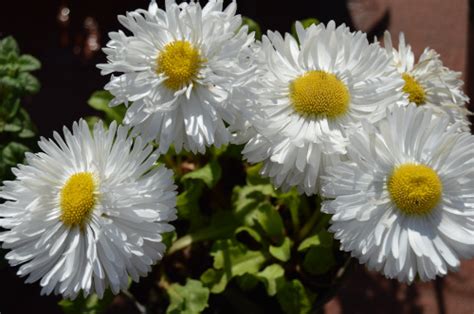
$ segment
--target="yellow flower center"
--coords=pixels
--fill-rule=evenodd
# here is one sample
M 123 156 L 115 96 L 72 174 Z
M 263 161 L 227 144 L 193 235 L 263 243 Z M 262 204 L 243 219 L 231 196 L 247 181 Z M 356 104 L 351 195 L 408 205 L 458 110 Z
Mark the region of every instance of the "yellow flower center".
M 73 175 L 67 180 L 60 193 L 61 221 L 66 225 L 71 226 L 78 225 L 82 226 L 84 222 L 88 219 L 96 203 L 96 198 L 94 193 L 96 187 L 93 176 L 90 172 L 81 172 Z
M 388 181 L 388 189 L 391 199 L 402 212 L 408 215 L 424 215 L 430 213 L 433 208 L 439 203 L 442 193 L 442 183 L 436 172 L 431 168 L 424 165 L 407 163 L 395 168 Z
M 414 103 L 418 106 L 424 104 L 426 101 L 426 94 L 424 89 L 419 82 L 416 81 L 414 77 L 406 73 L 403 73 L 402 76 L 405 82 L 404 86 L 402 90 L 407 94 L 408 94 L 409 101 Z
M 191 83 L 195 79 L 202 64 L 205 60 L 200 55 L 199 51 L 192 44 L 187 41 L 178 40 L 167 44 L 157 57 L 157 62 L 156 73 L 163 73 L 167 78 L 164 83 L 167 88 L 174 90 L 178 90 Z
M 307 72 L 290 83 L 290 98 L 295 111 L 304 116 L 324 116 L 330 118 L 334 118 L 346 113 L 348 109 L 350 98 L 349 92 L 345 84 L 334 75 L 320 70 L 313 70 Z

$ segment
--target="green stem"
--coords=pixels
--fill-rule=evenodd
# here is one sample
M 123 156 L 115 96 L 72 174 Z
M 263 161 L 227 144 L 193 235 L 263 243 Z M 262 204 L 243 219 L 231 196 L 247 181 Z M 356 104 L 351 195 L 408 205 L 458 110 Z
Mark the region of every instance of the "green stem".
M 293 229 L 295 233 L 299 230 L 300 230 L 300 226 L 299 211 L 298 207 L 292 206 L 289 207 L 292 222 L 293 224 Z
M 234 225 L 227 225 L 229 226 L 224 226 L 220 228 L 215 228 L 217 227 L 203 229 L 196 233 L 192 234 L 188 234 L 176 240 L 171 246 L 168 251 L 168 254 L 172 254 L 175 252 L 185 248 L 193 244 L 204 241 L 216 239 L 228 234 L 237 227 Z
M 314 211 L 308 221 L 304 224 L 299 233 L 298 239 L 301 241 L 302 240 L 309 234 L 318 220 L 321 214 L 319 208 L 315 210 Z

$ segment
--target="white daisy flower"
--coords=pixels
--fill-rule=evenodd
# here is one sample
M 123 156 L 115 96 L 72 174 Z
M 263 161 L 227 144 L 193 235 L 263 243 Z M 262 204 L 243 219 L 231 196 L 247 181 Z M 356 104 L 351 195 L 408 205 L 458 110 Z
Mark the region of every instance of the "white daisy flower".
M 433 110 L 435 114 L 449 116 L 451 123 L 460 122 L 460 130 L 465 131 L 470 131 L 470 123 L 467 116 L 471 114 L 466 108 L 466 104 L 469 100 L 462 90 L 463 82 L 461 79 L 461 73 L 453 71 L 444 66 L 438 53 L 432 49 L 426 48 L 415 65 L 415 58 L 410 45 L 406 44 L 404 34 L 400 32 L 398 51 L 393 47 L 390 34 L 387 30 L 384 35 L 384 46 L 389 56 L 393 59 L 394 63 L 405 82 L 403 89 L 410 103 L 413 103 L 423 108 Z
M 111 106 L 131 102 L 123 123 L 130 125 L 146 139 L 156 139 L 159 145 L 159 151 L 165 153 L 172 143 L 178 152 L 183 148 L 190 151 L 204 153 L 206 148 L 211 145 L 219 146 L 230 142 L 231 135 L 225 124 L 232 124 L 238 117 L 238 106 L 246 100 L 241 97 L 232 97 L 234 91 L 240 96 L 250 89 L 245 87 L 247 80 L 252 78 L 255 68 L 249 64 L 246 51 L 254 40 L 254 34 L 248 34 L 248 26 L 242 26 L 241 16 L 236 14 L 236 5 L 235 0 L 223 10 L 223 0 L 211 0 L 203 8 L 196 2 L 176 4 L 174 0 L 167 0 L 165 10 L 159 9 L 153 0 L 148 10 L 136 10 L 118 18 L 120 22 L 132 35 L 128 36 L 122 31 L 109 33 L 111 39 L 104 51 L 108 56 L 108 64 L 98 64 L 102 74 L 119 73 L 119 77 L 112 75 L 110 82 L 104 87 L 114 95 Z
M 449 127 L 448 117 L 438 117 L 428 110 L 408 106 L 394 109 L 387 119 L 380 122 L 376 129 L 368 124 L 351 138 L 352 145 L 347 149 L 350 159 L 329 170 L 322 189 L 323 197 L 336 199 L 323 202 L 322 211 L 333 214 L 330 229 L 340 241 L 342 250 L 349 252 L 370 268 L 381 272 L 387 277 L 411 283 L 418 275 L 423 281 L 447 274 L 447 270 L 455 270 L 460 265 L 460 258 L 471 258 L 474 253 L 474 137 L 466 132 L 457 132 L 455 127 Z
M 112 123 L 107 131 L 101 123 L 95 124 L 92 134 L 84 120 L 73 124 L 72 133 L 64 127 L 64 140 L 58 133 L 54 132 L 54 140 L 43 139 L 38 143 L 43 152 L 26 155 L 26 164 L 12 169 L 17 180 L 4 182 L 0 195 L 6 202 L 0 205 L 0 226 L 8 230 L 0 234 L 3 248 L 12 250 L 5 255 L 11 266 L 21 265 L 17 273 L 20 277 L 28 275 L 27 284 L 40 280 L 43 294 L 56 293 L 73 300 L 82 289 L 85 296 L 95 292 L 101 297 L 108 286 L 116 294 L 122 289 L 127 289 L 129 276 L 135 281 L 149 272 L 152 265 L 162 258 L 165 250 L 161 234 L 174 229 L 168 222 L 176 218 L 176 188 L 173 184 L 173 172 L 162 166 L 154 167 L 158 154 L 138 136 L 134 141 L 128 134 L 128 128 Z
M 324 173 L 324 168 L 338 160 L 346 153 L 347 137 L 354 129 L 360 127 L 363 118 L 374 122 L 384 117 L 388 106 L 403 99 L 402 87 L 403 82 L 390 60 L 378 44 L 369 44 L 364 33 L 359 32 L 353 33 L 344 25 L 336 27 L 332 20 L 326 27 L 322 24 L 314 25 L 305 30 L 298 22 L 296 26 L 298 40 L 286 33 L 284 39 L 278 32 L 269 32 L 267 37 L 263 36 L 260 63 L 265 63 L 266 71 L 259 79 L 263 86 L 259 91 L 258 107 L 264 114 L 256 114 L 251 121 L 258 133 L 250 139 L 243 151 L 245 159 L 253 163 L 264 161 L 261 175 L 270 177 L 276 186 L 285 189 L 295 186 L 309 195 L 319 191 L 319 176 Z

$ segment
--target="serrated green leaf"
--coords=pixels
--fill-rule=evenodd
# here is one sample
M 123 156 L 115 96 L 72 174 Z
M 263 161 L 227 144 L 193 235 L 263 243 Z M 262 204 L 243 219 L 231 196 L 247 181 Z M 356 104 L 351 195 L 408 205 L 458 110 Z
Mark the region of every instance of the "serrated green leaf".
M 22 55 L 18 58 L 17 63 L 19 66 L 19 70 L 25 72 L 33 71 L 37 70 L 41 68 L 41 63 L 37 59 L 30 55 L 27 54 L 23 54 L 25 55 Z
M 62 299 L 58 304 L 61 308 L 65 314 L 97 314 L 104 313 L 109 305 L 113 301 L 114 296 L 108 289 L 104 294 L 103 298 L 100 300 L 96 294 L 91 295 L 85 299 L 81 294 L 74 300 Z
M 11 142 L 6 146 L 4 147 L 2 152 L 3 160 L 6 164 L 11 166 L 15 166 L 19 163 L 23 162 L 25 153 L 30 150 L 29 149 L 28 147 L 20 143 L 15 142 Z
M 218 162 L 213 160 L 207 164 L 203 167 L 196 170 L 188 173 L 181 178 L 182 182 L 190 179 L 201 180 L 210 188 L 214 187 L 219 180 L 221 176 L 222 172 L 221 168 Z
M 277 295 L 277 299 L 282 309 L 285 313 L 292 314 L 303 314 L 311 312 L 311 301 L 302 283 L 299 280 L 295 279 L 285 283 L 283 287 L 278 291 Z
M 216 293 L 222 292 L 227 284 L 233 277 L 242 275 L 248 273 L 253 274 L 257 273 L 266 260 L 265 255 L 260 251 L 254 251 L 247 249 L 244 245 L 233 239 L 226 239 L 224 240 L 217 240 L 212 247 L 211 254 L 214 258 L 214 271 L 209 270 L 204 273 L 201 279 L 206 285 L 210 287 L 211 292 Z
M 269 296 L 273 296 L 284 286 L 285 282 L 284 274 L 285 272 L 282 266 L 277 264 L 273 264 L 268 266 L 256 276 L 262 281 L 266 288 L 267 292 Z
M 285 237 L 281 245 L 277 246 L 270 245 L 269 250 L 270 254 L 277 259 L 281 261 L 285 262 L 289 260 L 291 256 L 291 240 L 287 237 Z
M 306 254 L 303 261 L 303 268 L 309 273 L 315 275 L 320 275 L 325 273 L 331 269 L 335 264 L 335 260 L 332 248 L 325 247 L 321 246 L 312 246 Z
M 243 17 L 242 20 L 242 25 L 247 25 L 248 27 L 248 32 L 255 32 L 255 38 L 259 40 L 261 39 L 262 35 L 261 29 L 259 24 L 255 21 L 254 20 L 247 17 Z
M 202 312 L 208 305 L 209 289 L 203 286 L 201 282 L 196 280 L 191 279 L 187 279 L 185 286 L 177 284 L 172 284 L 167 290 L 168 294 L 170 298 L 170 305 L 169 305 L 166 313 L 171 314 L 193 314 Z
M 104 113 L 105 115 L 105 120 L 109 123 L 113 121 L 117 121 L 117 123 L 121 123 L 125 115 L 126 109 L 125 105 L 120 105 L 113 107 L 108 106 L 113 97 L 114 96 L 107 91 L 95 91 L 88 100 L 88 104 L 93 108 Z
M 333 243 L 333 235 L 329 232 L 326 230 L 322 230 L 322 231 L 303 240 L 300 245 L 299 245 L 297 250 L 301 252 L 308 249 L 312 246 L 321 246 L 329 248 L 331 248 Z

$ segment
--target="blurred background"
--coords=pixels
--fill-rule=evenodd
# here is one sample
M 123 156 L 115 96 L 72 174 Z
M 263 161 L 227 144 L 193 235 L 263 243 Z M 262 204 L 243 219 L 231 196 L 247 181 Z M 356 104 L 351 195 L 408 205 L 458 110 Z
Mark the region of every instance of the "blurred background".
M 95 65 L 106 61 L 101 49 L 108 41 L 108 32 L 120 29 L 116 15 L 140 8 L 147 8 L 149 0 L 128 0 L 80 0 L 72 1 L 59 0 L 37 1 L 22 1 L 3 1 L 0 7 L 0 38 L 11 35 L 17 39 L 22 52 L 36 56 L 42 63 L 42 69 L 35 73 L 42 85 L 40 93 L 24 101 L 25 106 L 39 130 L 40 135 L 49 137 L 55 130 L 93 112 L 86 102 L 92 92 L 103 88 L 109 77 L 101 76 Z M 337 24 L 345 23 L 353 29 L 367 32 L 369 39 L 382 36 L 385 29 L 389 29 L 397 45 L 398 33 L 403 31 L 417 56 L 428 46 L 440 53 L 445 65 L 454 70 L 462 72 L 466 91 L 470 98 L 474 97 L 474 26 L 469 8 L 471 0 L 334 0 L 330 1 L 318 0 L 307 1 L 293 0 L 285 3 L 267 0 L 238 0 L 238 12 L 258 22 L 264 32 L 268 30 L 289 31 L 293 21 L 313 17 L 325 22 L 334 19 Z M 325 308 L 326 313 L 454 313 L 474 313 L 474 261 L 462 262 L 460 271 L 430 283 L 418 283 L 408 286 L 367 271 L 361 266 L 355 266 L 349 278 L 337 295 Z M 45 313 L 60 313 L 56 297 L 40 297 L 38 285 L 24 285 L 22 279 L 15 276 L 15 269 L 9 268 L 0 270 L 1 288 L 0 313 L 22 313 L 40 309 Z M 161 8 L 164 1 L 157 1 Z

